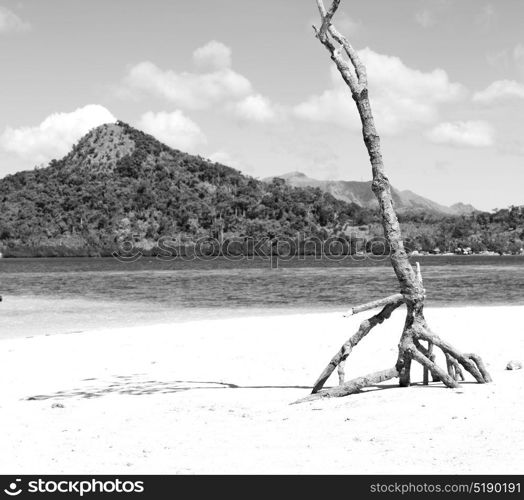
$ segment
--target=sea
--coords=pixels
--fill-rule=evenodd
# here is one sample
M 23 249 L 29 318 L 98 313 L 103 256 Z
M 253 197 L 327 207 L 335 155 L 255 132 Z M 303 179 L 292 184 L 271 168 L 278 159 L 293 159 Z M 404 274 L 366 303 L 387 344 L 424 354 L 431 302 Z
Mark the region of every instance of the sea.
M 275 262 L 261 257 L 236 259 L 224 258 L 164 261 L 153 257 L 144 257 L 133 262 L 122 262 L 113 258 L 70 258 L 0 259 L 0 338 L 26 337 L 83 332 L 101 328 L 189 321 L 193 320 L 298 313 L 308 314 L 323 311 L 343 311 L 353 306 L 398 292 L 398 284 L 388 258 L 361 256 L 329 259 L 310 257 Z M 411 259 L 420 263 L 427 293 L 426 307 L 524 305 L 524 257 L 520 256 L 418 256 Z

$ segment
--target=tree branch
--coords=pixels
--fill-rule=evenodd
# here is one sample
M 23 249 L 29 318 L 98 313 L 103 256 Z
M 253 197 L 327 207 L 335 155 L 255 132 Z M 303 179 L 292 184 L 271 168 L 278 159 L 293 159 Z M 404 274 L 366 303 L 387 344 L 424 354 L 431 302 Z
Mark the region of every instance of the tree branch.
M 341 0 L 333 0 L 329 11 L 326 10 L 322 0 L 317 0 L 317 4 L 322 22 L 319 30 L 315 29 L 317 38 L 327 47 L 330 52 L 332 57 L 344 79 L 348 84 L 354 94 L 359 93 L 367 87 L 367 74 L 365 66 L 363 65 L 357 52 L 346 37 L 341 34 L 332 23 L 331 21 L 339 6 Z M 349 59 L 355 72 L 356 77 L 349 78 L 350 68 L 341 56 L 339 52 L 329 39 L 327 33 L 343 48 Z
M 353 94 L 360 92 L 361 88 L 357 79 L 358 75 L 353 75 L 350 67 L 344 59 L 335 45 L 330 39 L 328 35 L 328 31 L 333 37 L 332 30 L 331 20 L 337 9 L 340 2 L 340 0 L 334 0 L 328 13 L 326 10 L 322 0 L 317 0 L 317 4 L 322 22 L 319 30 L 314 27 L 316 36 L 329 52 L 338 69 L 347 85 L 349 86 Z
M 317 5 L 322 21 L 322 23 L 319 31 L 319 35 L 323 36 L 328 28 L 334 15 L 337 10 L 341 0 L 333 0 L 333 1 L 329 10 L 330 11 L 326 11 L 325 7 L 322 0 L 317 0 Z
M 358 79 L 359 88 L 358 91 L 360 92 L 367 87 L 367 72 L 357 52 L 350 43 L 347 38 L 340 34 L 333 24 L 329 24 L 328 30 L 332 37 L 343 47 L 353 66 Z
M 344 317 L 349 317 L 364 311 L 388 305 L 389 304 L 397 304 L 397 308 L 404 300 L 404 296 L 399 293 L 387 297 L 382 299 L 380 299 L 354 307 L 344 314 Z

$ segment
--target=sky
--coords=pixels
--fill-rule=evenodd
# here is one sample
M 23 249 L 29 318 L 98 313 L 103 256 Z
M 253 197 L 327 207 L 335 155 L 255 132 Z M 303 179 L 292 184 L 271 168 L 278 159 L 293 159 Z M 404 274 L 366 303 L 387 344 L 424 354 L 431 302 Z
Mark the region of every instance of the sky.
M 119 119 L 145 131 L 171 146 L 227 164 L 259 179 L 298 170 L 316 179 L 370 180 L 371 172 L 354 103 L 323 46 L 314 37 L 312 25 L 319 24 L 315 0 L 0 0 L 0 177 L 45 164 L 66 154 L 72 145 L 92 127 Z M 386 171 L 394 187 L 411 190 L 445 205 L 461 201 L 486 210 L 524 203 L 524 2 L 519 0 L 343 0 L 333 23 L 351 40 L 368 69 L 370 97 L 382 143 Z

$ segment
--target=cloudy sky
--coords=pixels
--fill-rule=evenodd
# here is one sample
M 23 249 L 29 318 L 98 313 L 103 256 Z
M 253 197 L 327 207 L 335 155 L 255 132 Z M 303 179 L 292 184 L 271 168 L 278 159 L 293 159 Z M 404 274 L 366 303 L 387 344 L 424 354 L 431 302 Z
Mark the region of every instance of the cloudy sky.
M 370 171 L 353 102 L 333 68 L 327 52 L 314 37 L 311 26 L 318 18 L 314 0 L 0 0 L 0 176 L 47 163 L 51 158 L 63 156 L 77 139 L 95 125 L 120 119 L 150 133 L 171 146 L 223 162 L 258 178 L 298 170 L 318 179 L 369 180 Z M 485 210 L 524 202 L 524 1 L 516 0 L 344 0 L 334 23 L 352 40 L 368 67 L 371 99 L 383 145 L 387 171 L 394 187 L 411 190 L 447 205 L 462 200 Z

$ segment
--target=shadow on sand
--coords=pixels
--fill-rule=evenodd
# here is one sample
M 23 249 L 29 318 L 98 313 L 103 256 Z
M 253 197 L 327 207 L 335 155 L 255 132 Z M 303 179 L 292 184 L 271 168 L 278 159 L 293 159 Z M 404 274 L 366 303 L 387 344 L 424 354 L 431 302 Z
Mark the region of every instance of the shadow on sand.
M 41 400 L 75 398 L 96 398 L 111 394 L 134 395 L 168 394 L 192 390 L 227 389 L 311 389 L 311 386 L 259 385 L 255 385 L 251 386 L 247 385 L 242 386 L 231 383 L 211 381 L 174 381 L 138 380 L 132 376 L 117 376 L 113 382 L 104 385 L 96 384 L 97 379 L 85 379 L 84 381 L 94 382 L 94 383 L 83 387 L 60 391 L 50 394 L 45 394 L 30 396 L 25 400 Z
M 84 379 L 83 382 L 91 382 L 91 384 L 78 388 L 60 391 L 50 394 L 43 394 L 26 397 L 26 401 L 75 398 L 96 398 L 111 394 L 130 395 L 136 395 L 169 394 L 193 390 L 226 389 L 298 389 L 311 390 L 312 386 L 290 385 L 239 385 L 227 382 L 179 380 L 173 381 L 139 380 L 133 375 L 123 376 L 115 376 L 115 381 L 104 383 L 94 378 L 90 379 Z M 398 384 L 384 384 L 372 386 L 361 392 L 362 394 L 391 389 L 399 389 Z M 420 383 L 413 383 L 411 387 L 430 388 L 444 388 L 441 383 L 437 382 L 424 386 Z M 474 383 L 468 381 L 461 384 Z

